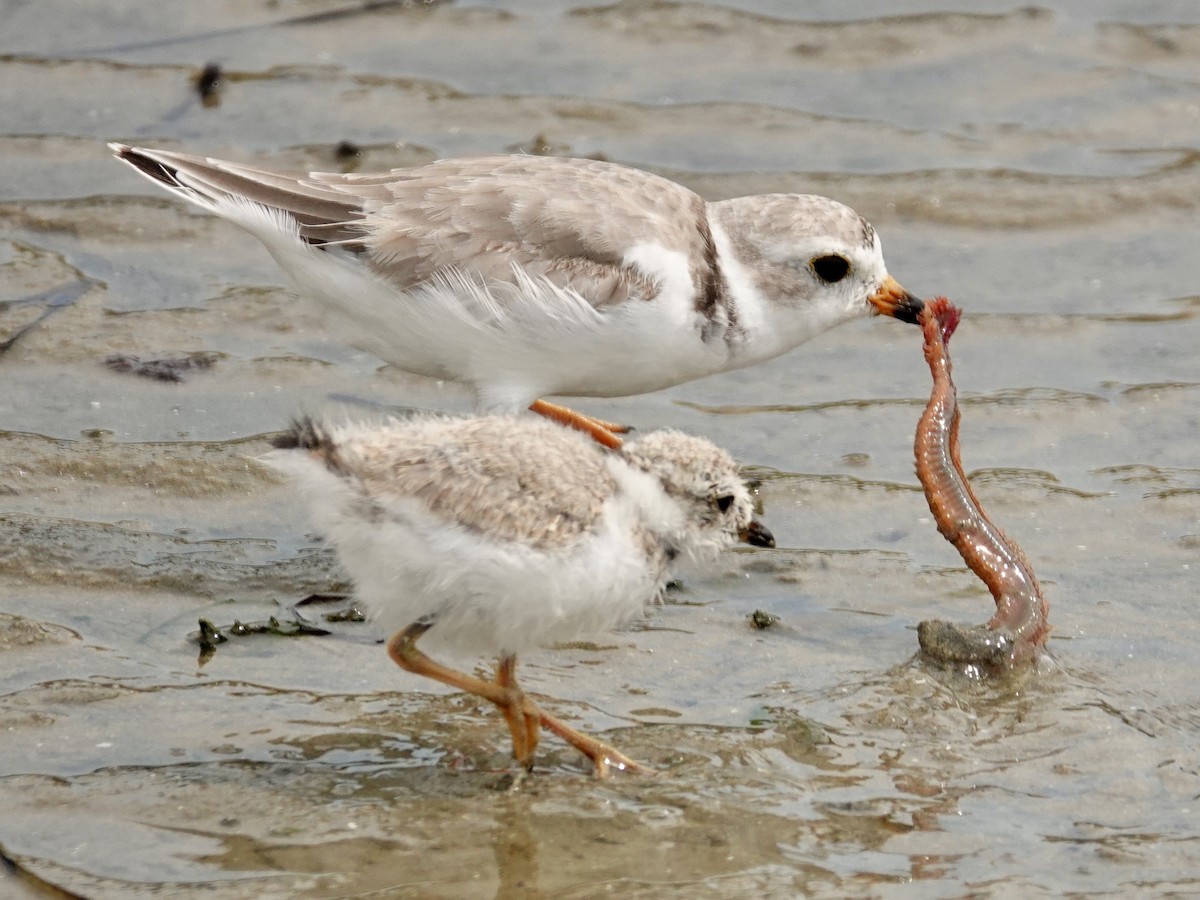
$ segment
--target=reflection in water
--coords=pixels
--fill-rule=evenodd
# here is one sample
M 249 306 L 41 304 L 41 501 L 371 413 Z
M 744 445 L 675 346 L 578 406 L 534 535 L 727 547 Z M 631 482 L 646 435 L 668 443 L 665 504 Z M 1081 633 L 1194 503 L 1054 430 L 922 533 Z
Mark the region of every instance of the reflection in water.
M 1172 733 L 1162 724 L 1153 739 L 1137 728 L 1110 729 L 1112 711 L 1129 700 L 1108 696 L 1107 679 L 1052 671 L 1001 684 L 925 667 L 916 661 L 818 690 L 773 689 L 753 728 L 660 725 L 630 729 L 623 739 L 646 758 L 674 757 L 663 776 L 598 783 L 576 768 L 566 747 L 533 775 L 514 778 L 502 748 L 470 760 L 434 759 L 420 748 L 486 741 L 488 732 L 456 697 L 316 695 L 206 682 L 184 692 L 113 686 L 84 696 L 79 684 L 41 689 L 37 705 L 62 716 L 38 729 L 38 740 L 67 734 L 89 720 L 120 721 L 139 708 L 154 719 L 185 708 L 209 709 L 203 694 L 228 695 L 207 761 L 104 769 L 52 779 L 16 775 L 0 781 L 0 803 L 42 835 L 49 826 L 62 837 L 54 844 L 40 842 L 39 874 L 49 865 L 61 884 L 78 884 L 63 871 L 106 872 L 107 834 L 117 822 L 138 823 L 140 852 L 124 858 L 125 877 L 167 879 L 178 887 L 203 884 L 229 896 L 270 889 L 298 896 L 379 890 L 473 897 L 578 896 L 606 887 L 648 896 L 665 889 L 711 898 L 764 889 L 834 895 L 989 867 L 993 841 L 1030 860 L 1048 877 L 1047 841 L 1144 853 L 1157 839 L 1130 842 L 1111 806 L 1126 784 L 1113 778 L 1133 752 L 1142 754 Z M 1195 756 L 1157 764 L 1165 787 L 1175 790 L 1195 777 Z M 1186 834 L 1186 814 L 1162 810 L 1156 835 Z M 1031 816 L 1091 823 L 1045 834 L 1027 827 Z M 1082 779 L 1098 794 L 1088 802 L 1060 789 Z M 162 851 L 181 861 L 170 873 L 162 869 Z M 820 726 L 799 711 L 816 712 L 835 725 Z M 192 744 L 178 727 L 165 743 Z M 1177 709 L 1157 718 L 1185 727 Z
M 493 847 L 498 871 L 499 881 L 495 896 L 497 900 L 519 900 L 524 897 L 533 900 L 545 896 L 538 886 L 538 846 L 531 824 L 531 797 L 520 792 L 504 798 L 497 811 Z

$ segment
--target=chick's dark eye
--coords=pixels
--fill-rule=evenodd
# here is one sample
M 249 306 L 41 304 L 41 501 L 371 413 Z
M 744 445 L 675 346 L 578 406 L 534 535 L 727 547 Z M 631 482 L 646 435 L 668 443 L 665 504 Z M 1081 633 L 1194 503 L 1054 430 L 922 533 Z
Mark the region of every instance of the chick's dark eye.
M 811 267 L 818 277 L 827 283 L 836 283 L 843 279 L 849 272 L 850 264 L 844 257 L 833 254 L 815 257 L 811 261 Z
M 731 495 L 727 495 L 716 498 L 715 504 L 720 512 L 723 513 L 727 512 L 733 504 L 735 498 Z

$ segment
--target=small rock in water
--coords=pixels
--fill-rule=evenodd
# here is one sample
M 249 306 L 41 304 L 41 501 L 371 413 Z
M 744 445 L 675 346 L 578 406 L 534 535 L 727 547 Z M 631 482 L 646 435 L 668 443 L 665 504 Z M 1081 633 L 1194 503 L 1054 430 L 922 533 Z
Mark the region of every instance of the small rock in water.
M 201 99 L 203 105 L 209 108 L 218 106 L 220 98 L 220 91 L 225 79 L 223 71 L 219 64 L 209 62 L 194 79 L 194 86 Z
M 781 619 L 777 616 L 759 609 L 757 609 L 747 617 L 751 625 L 756 629 L 762 630 L 770 628 L 780 623 Z
M 128 373 L 156 380 L 178 383 L 183 381 L 186 373 L 193 370 L 209 369 L 219 357 L 218 353 L 204 352 L 196 352 L 183 357 L 146 360 L 142 360 L 136 356 L 124 354 L 113 354 L 104 359 L 105 365 L 114 371 Z

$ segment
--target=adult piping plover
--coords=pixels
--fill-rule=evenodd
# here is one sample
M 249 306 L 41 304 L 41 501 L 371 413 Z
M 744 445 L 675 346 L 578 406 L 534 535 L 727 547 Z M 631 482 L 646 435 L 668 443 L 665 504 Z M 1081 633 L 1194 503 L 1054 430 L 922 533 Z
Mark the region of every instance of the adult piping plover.
M 737 539 L 761 546 L 774 546 L 773 537 L 753 517 L 753 501 L 733 459 L 709 441 L 668 430 L 648 432 L 611 453 L 580 432 L 531 417 L 497 416 L 476 418 L 417 418 L 370 425 L 297 423 L 263 460 L 295 477 L 318 528 L 328 536 L 372 616 L 389 631 L 388 654 L 401 667 L 487 699 L 502 709 L 512 734 L 514 758 L 531 768 L 542 724 L 593 759 L 596 773 L 641 767 L 611 747 L 568 726 L 541 710 L 521 689 L 515 677 L 518 654 L 548 643 L 575 640 L 618 625 L 640 614 L 680 563 L 708 560 Z M 498 656 L 495 680 L 488 681 L 432 661 L 416 644 Z
M 221 160 L 113 143 L 114 154 L 163 188 L 240 225 L 264 243 L 298 292 L 325 307 L 351 343 L 408 372 L 463 382 L 473 387 L 480 412 L 513 413 L 526 407 L 589 432 L 612 447 L 619 443 L 603 423 L 539 399 L 545 395 L 616 397 L 642 393 L 771 359 L 831 327 L 875 310 L 914 323 L 922 305 L 887 273 L 877 232 L 851 208 L 816 195 L 768 194 L 709 203 L 676 182 L 639 170 L 596 160 L 511 155 L 453 159 L 380 174 L 315 173 L 292 175 Z

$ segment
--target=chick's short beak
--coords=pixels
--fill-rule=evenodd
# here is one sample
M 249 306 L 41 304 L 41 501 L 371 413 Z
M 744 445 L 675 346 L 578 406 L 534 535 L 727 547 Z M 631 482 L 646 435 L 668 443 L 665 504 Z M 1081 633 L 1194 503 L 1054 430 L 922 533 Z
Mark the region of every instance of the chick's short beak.
M 888 315 L 911 324 L 917 324 L 918 317 L 924 305 L 923 301 L 907 291 L 892 277 L 888 276 L 880 287 L 868 300 L 878 314 Z
M 739 540 L 753 546 L 772 548 L 776 546 L 774 536 L 767 527 L 755 519 L 739 534 Z

